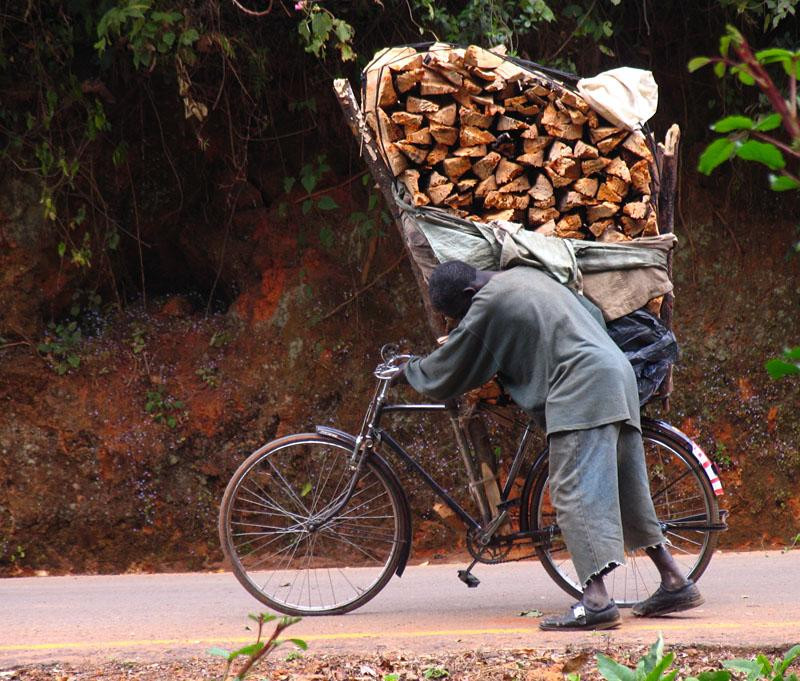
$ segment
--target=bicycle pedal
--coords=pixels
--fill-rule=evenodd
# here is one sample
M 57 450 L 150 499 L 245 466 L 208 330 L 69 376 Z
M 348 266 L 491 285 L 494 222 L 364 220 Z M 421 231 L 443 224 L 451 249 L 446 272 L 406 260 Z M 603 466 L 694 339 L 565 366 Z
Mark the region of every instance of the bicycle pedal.
M 468 588 L 476 588 L 480 584 L 480 580 L 473 574 L 467 570 L 458 570 L 458 578 L 467 585 Z

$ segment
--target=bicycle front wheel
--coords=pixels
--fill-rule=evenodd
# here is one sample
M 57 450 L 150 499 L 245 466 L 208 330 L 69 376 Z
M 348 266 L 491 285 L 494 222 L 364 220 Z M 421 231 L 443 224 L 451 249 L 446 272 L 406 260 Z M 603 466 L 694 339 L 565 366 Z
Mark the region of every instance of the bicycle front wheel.
M 376 595 L 396 570 L 410 531 L 403 511 L 403 497 L 394 475 L 385 463 L 376 457 L 369 458 L 347 504 L 330 521 L 319 523 L 327 511 L 340 501 L 354 474 L 347 463 L 352 450 L 345 444 L 316 434 L 298 434 L 275 440 L 253 453 L 235 472 L 226 489 L 220 509 L 219 530 L 222 547 L 238 580 L 258 600 L 280 612 L 293 615 L 341 614 L 359 607 Z
M 720 514 L 716 497 L 709 481 L 688 447 L 669 438 L 657 430 L 644 425 L 643 436 L 651 492 L 657 516 L 669 544 L 670 551 L 687 579 L 697 581 L 708 565 L 716 546 L 719 532 Z M 551 530 L 552 538 L 541 543 L 536 550 L 543 566 L 559 587 L 577 599 L 582 596 L 582 587 L 565 544 L 556 526 L 556 513 L 551 501 L 546 470 L 534 484 L 529 511 L 529 526 L 535 530 Z M 619 606 L 627 607 L 647 598 L 660 585 L 660 574 L 642 549 L 626 553 L 626 565 L 613 570 L 604 580 L 609 593 Z

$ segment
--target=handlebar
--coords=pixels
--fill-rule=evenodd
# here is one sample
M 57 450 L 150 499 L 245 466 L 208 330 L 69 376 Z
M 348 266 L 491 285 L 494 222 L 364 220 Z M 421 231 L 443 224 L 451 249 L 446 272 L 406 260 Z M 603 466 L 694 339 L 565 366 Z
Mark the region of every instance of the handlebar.
M 407 354 L 395 354 L 387 358 L 388 357 L 384 357 L 385 361 L 381 363 L 375 368 L 374 373 L 375 377 L 381 380 L 390 380 L 396 377 L 402 371 L 405 364 L 413 355 Z

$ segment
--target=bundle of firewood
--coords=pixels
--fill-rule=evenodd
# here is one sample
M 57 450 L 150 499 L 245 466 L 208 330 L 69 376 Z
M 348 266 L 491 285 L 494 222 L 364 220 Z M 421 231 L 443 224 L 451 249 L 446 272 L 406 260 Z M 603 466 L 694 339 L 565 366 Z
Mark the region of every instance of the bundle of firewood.
M 651 165 L 654 160 L 643 135 L 616 127 L 594 112 L 581 96 L 540 73 L 520 67 L 502 55 L 472 45 L 465 49 L 436 45 L 421 53 L 407 47 L 388 51 L 368 69 L 362 105 L 392 173 L 404 185 L 416 206 L 440 206 L 459 216 L 482 221 L 497 219 L 519 222 L 536 231 L 566 238 L 618 241 L 658 233 L 657 220 L 651 200 Z

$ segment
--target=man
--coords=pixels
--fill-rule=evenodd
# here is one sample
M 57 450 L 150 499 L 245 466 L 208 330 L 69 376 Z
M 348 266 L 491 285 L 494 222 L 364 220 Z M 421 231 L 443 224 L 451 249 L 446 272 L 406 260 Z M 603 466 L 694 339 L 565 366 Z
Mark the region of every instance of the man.
M 495 373 L 516 403 L 547 429 L 550 453 L 550 488 L 559 526 L 583 587 L 583 597 L 566 614 L 542 619 L 540 627 L 547 630 L 605 629 L 619 626 L 620 614 L 604 587 L 604 576 L 624 562 L 624 549 L 644 549 L 659 571 L 662 586 L 649 598 L 633 606 L 635 616 L 658 616 L 695 607 L 704 601 L 695 585 L 685 579 L 666 548 L 650 495 L 640 425 L 639 403 L 635 377 L 629 362 L 607 334 L 599 310 L 588 301 L 535 268 L 521 266 L 500 272 L 480 271 L 458 260 L 439 264 L 429 279 L 431 302 L 442 313 L 460 321 L 444 345 L 426 357 L 409 359 L 404 376 L 416 391 L 445 400 L 486 383 Z

